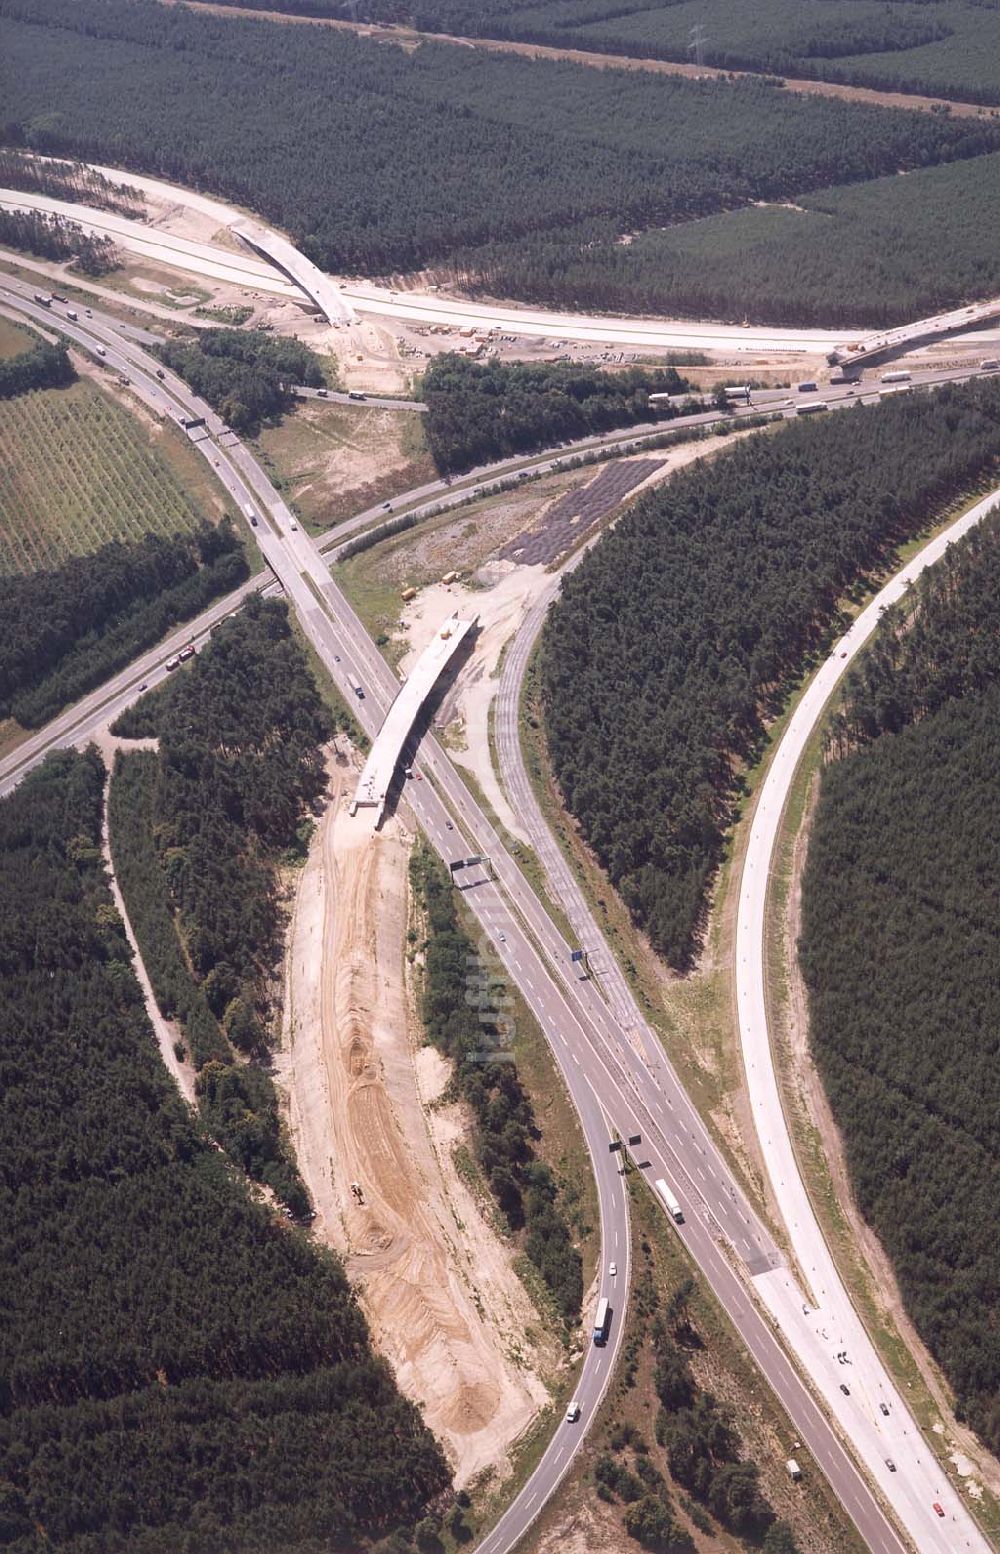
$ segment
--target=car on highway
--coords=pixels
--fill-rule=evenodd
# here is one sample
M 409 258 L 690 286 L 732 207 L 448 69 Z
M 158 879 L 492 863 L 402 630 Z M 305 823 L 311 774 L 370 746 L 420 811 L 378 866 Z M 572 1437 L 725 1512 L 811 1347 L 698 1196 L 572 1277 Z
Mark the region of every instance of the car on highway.
M 156 371 L 156 377 L 160 380 L 165 380 L 165 373 L 163 369 L 159 368 Z
M 446 822 L 446 828 L 450 831 L 454 830 L 454 826 L 452 821 L 448 820 Z
M 290 524 L 291 531 L 296 532 L 298 529 L 298 524 L 293 520 Z
M 617 1275 L 617 1264 L 613 1260 L 609 1265 L 608 1271 L 609 1277 L 615 1278 Z
M 148 682 L 143 682 L 139 685 L 138 690 L 140 693 L 146 691 L 148 688 Z
M 506 936 L 504 932 L 499 932 L 498 935 L 499 942 L 504 943 L 506 942 Z
M 886 1460 L 886 1466 L 890 1472 L 895 1473 L 897 1470 L 896 1466 L 893 1460 L 891 1458 Z
M 933 1510 L 939 1517 L 944 1518 L 945 1514 L 943 1507 L 939 1503 L 935 1502 L 933 1504 Z
M 890 1411 L 888 1406 L 884 1401 L 879 1404 L 880 1411 L 884 1416 L 888 1417 Z
M 104 347 L 98 345 L 96 348 L 96 354 L 102 358 L 106 357 L 106 351 Z
M 565 1417 L 567 1423 L 574 1423 L 578 1421 L 581 1415 L 581 1406 L 579 1402 L 575 1400 L 568 1405 Z
M 846 1383 L 841 1383 L 840 1388 L 841 1392 L 846 1396 L 850 1396 L 850 1390 Z

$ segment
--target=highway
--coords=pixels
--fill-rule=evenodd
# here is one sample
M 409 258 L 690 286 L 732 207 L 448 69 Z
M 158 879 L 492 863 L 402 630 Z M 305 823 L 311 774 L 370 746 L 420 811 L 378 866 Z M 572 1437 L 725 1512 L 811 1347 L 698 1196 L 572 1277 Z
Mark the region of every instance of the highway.
M 579 1426 L 561 1425 L 532 1476 L 482 1546 L 482 1554 L 505 1554 L 523 1534 L 567 1470 L 610 1378 L 621 1334 L 628 1283 L 629 1216 L 615 1157 L 607 1148 L 612 1134 L 642 1137 L 638 1163 L 653 1178 L 666 1177 L 681 1198 L 687 1218 L 679 1233 L 790 1414 L 795 1427 L 877 1554 L 896 1554 L 905 1547 L 787 1357 L 730 1261 L 745 1263 L 750 1272 L 780 1267 L 780 1255 L 726 1170 L 689 1106 L 683 1122 L 673 1116 L 684 1096 L 664 1089 L 665 1064 L 651 1074 L 626 1041 L 593 980 L 579 977 L 567 946 L 439 744 L 428 734 L 418 748 L 419 769 L 429 781 L 407 784 L 407 796 L 421 827 L 446 861 L 456 857 L 454 821 L 461 827 L 459 853 L 490 855 L 495 877 L 465 873 L 465 899 L 547 1037 L 582 1124 L 597 1181 L 602 1233 L 602 1288 L 615 1308 L 608 1346 L 588 1348 L 577 1391 L 583 1413 Z M 92 351 L 99 343 L 111 365 L 130 375 L 133 388 L 154 409 L 205 416 L 211 434 L 196 443 L 242 511 L 249 502 L 260 516 L 255 538 L 329 671 L 370 735 L 375 735 L 399 686 L 396 678 L 331 580 L 321 558 L 255 461 L 219 418 L 170 373 L 161 381 L 151 358 L 100 320 L 63 326 L 64 332 Z M 41 323 L 52 314 L 26 299 L 27 288 L 20 288 L 20 308 Z M 366 695 L 352 700 L 349 675 L 361 680 Z M 613 1288 L 606 1270 L 612 1259 L 620 1269 Z
M 884 1368 L 844 1290 L 798 1174 L 777 1087 L 765 1013 L 764 914 L 772 852 L 794 771 L 836 682 L 876 626 L 882 609 L 905 592 L 909 580 L 995 505 L 1000 493 L 995 492 L 928 546 L 869 605 L 813 681 L 775 755 L 756 809 L 744 871 L 738 917 L 737 972 L 741 1037 L 755 1123 L 768 1172 L 799 1267 L 805 1271 L 810 1285 L 804 1291 L 786 1266 L 752 1270 L 757 1295 L 791 1342 L 811 1380 L 921 1550 L 988 1549 L 988 1545 L 920 1434 L 919 1428 Z M 620 1027 L 629 1033 L 671 1102 L 672 1110 L 707 1160 L 716 1152 L 597 925 L 575 877 L 546 822 L 525 767 L 520 740 L 520 700 L 524 674 L 547 611 L 562 585 L 557 575 L 530 610 L 505 656 L 497 697 L 494 729 L 501 774 L 509 797 L 547 874 L 553 899 L 563 908 Z M 579 551 L 565 571 L 578 565 L 585 551 Z M 946 1514 L 941 1520 L 931 1508 L 937 1502 Z M 851 1362 L 845 1366 L 836 1357 L 846 1350 Z
M 67 217 L 88 230 L 106 236 L 145 259 L 172 266 L 193 274 L 309 301 L 335 323 L 346 322 L 355 312 L 420 324 L 510 332 L 525 338 L 565 337 L 581 341 L 653 349 L 708 349 L 747 352 L 828 352 L 844 344 L 845 332 L 641 319 L 577 316 L 571 313 L 455 299 L 430 293 L 400 292 L 356 280 L 336 282 L 314 270 L 316 275 L 303 273 L 300 285 L 288 279 L 294 268 L 288 265 L 279 276 L 274 265 L 233 251 L 229 247 L 180 237 L 136 220 L 84 205 L 0 188 L 0 206 L 12 209 L 44 209 Z M 255 249 L 262 251 L 258 235 L 267 231 L 235 208 L 198 197 L 198 204 L 180 187 L 114 170 L 104 170 L 108 175 L 169 201 L 225 213 L 225 224 L 234 232 L 256 230 Z M 339 318 L 330 294 L 334 290 L 341 294 L 343 313 Z M 272 232 L 267 239 L 293 250 L 287 240 Z M 325 283 L 320 293 L 315 276 Z
M 872 1547 L 880 1553 L 905 1547 L 776 1339 L 773 1322 L 761 1313 L 748 1285 L 733 1268 L 745 1264 L 758 1298 L 773 1282 L 792 1287 L 777 1250 L 745 1201 L 659 1054 L 653 1065 L 619 1025 L 596 980 L 580 979 L 566 945 L 436 741 L 426 735 L 417 754 L 426 781 L 407 785 L 407 797 L 424 830 L 446 860 L 457 855 L 448 818 L 461 826 L 459 851 L 490 853 L 498 879 L 475 878 L 464 897 L 542 1025 L 581 1118 L 594 1164 L 600 1198 L 604 1258 L 619 1262 L 619 1285 L 605 1290 L 616 1309 L 608 1348 L 589 1350 L 578 1392 L 585 1411 L 580 1427 L 561 1426 L 535 1473 L 483 1546 L 483 1554 L 502 1554 L 530 1522 L 568 1466 L 611 1372 L 627 1283 L 628 1215 L 614 1158 L 607 1150 L 610 1129 L 643 1136 L 643 1147 L 635 1152 L 644 1171 L 668 1178 L 687 1211 L 680 1234 L 781 1398 L 796 1428 Z M 59 328 L 90 350 L 100 341 L 110 362 L 130 376 L 136 392 L 159 411 L 205 413 L 211 435 L 198 444 L 238 505 L 255 504 L 261 518 L 255 537 L 336 682 L 350 700 L 349 670 L 364 683 L 365 698 L 351 702 L 367 731 L 375 732 L 399 684 L 327 573 L 321 558 L 255 462 L 219 420 L 170 374 L 161 382 L 149 357 L 102 320 L 75 327 L 60 320 Z M 945 1542 L 938 1528 L 919 1532 L 916 1547 L 943 1554 L 956 1548 L 953 1525 Z M 22 299 L 19 306 L 38 322 L 51 323 L 52 315 Z
M 902 598 L 921 571 L 939 561 L 948 546 L 981 521 L 1000 501 L 1000 489 L 993 491 L 919 552 L 872 600 L 832 650 L 804 693 L 774 754 L 756 803 L 740 882 L 736 942 L 736 984 L 740 1037 L 749 1097 L 766 1167 L 801 1268 L 807 1272 L 815 1305 L 809 1316 L 817 1349 L 833 1359 L 846 1351 L 849 1361 L 830 1368 L 827 1402 L 840 1414 L 855 1413 L 861 1426 L 879 1425 L 877 1436 L 869 1427 L 869 1464 L 881 1482 L 890 1476 L 884 1459 L 896 1462 L 898 1489 L 912 1498 L 913 1510 L 907 1521 L 921 1549 L 933 1547 L 929 1531 L 919 1534 L 921 1522 L 943 1533 L 944 1547 L 955 1550 L 987 1547 L 959 1497 L 920 1438 L 897 1396 L 890 1397 L 883 1367 L 843 1285 L 800 1174 L 779 1091 L 769 1027 L 765 971 L 765 933 L 769 878 L 783 815 L 795 773 L 832 693 L 877 627 L 883 609 Z M 946 1511 L 943 1530 L 931 1507 L 936 1501 Z M 888 1420 L 880 1420 L 875 1406 L 885 1403 L 891 1408 Z M 850 1399 L 843 1398 L 839 1384 L 850 1384 Z
M 296 397 L 352 405 L 359 401 L 363 401 L 364 407 L 426 413 L 428 407 L 424 401 L 346 392 L 342 391 L 320 389 L 295 385 L 294 390 Z
M 62 331 L 91 353 L 100 345 L 111 365 L 130 376 L 133 389 L 157 413 L 204 415 L 213 435 L 195 443 L 242 512 L 249 502 L 259 515 L 254 537 L 331 676 L 369 735 L 374 738 L 400 685 L 329 575 L 322 557 L 302 531 L 261 468 L 216 415 L 171 374 L 156 378 L 156 363 L 105 323 L 89 319 L 84 326 L 61 321 Z M 581 1406 L 580 1423 L 560 1422 L 540 1464 L 486 1542 L 491 1554 L 514 1546 L 568 1470 L 609 1383 L 622 1339 L 631 1273 L 630 1229 L 626 1196 L 617 1155 L 610 1152 L 611 1124 L 598 1093 L 578 1075 L 571 1049 L 585 1046 L 584 1030 L 554 987 L 550 991 L 547 1035 L 557 1023 L 563 1045 L 553 1053 L 572 1096 L 590 1155 L 597 1189 L 601 1236 L 598 1294 L 607 1296 L 614 1310 L 607 1345 L 588 1345 L 575 1395 Z M 484 951 L 503 964 L 529 1004 L 551 984 L 543 961 L 496 884 L 485 879 L 465 897 L 484 932 Z M 408 798 L 423 831 L 447 863 L 455 854 L 449 812 L 429 780 L 409 785 Z M 95 726 L 140 694 L 137 668 L 133 679 L 115 696 L 93 693 L 96 704 L 88 715 Z M 0 765 L 0 791 L 8 791 L 41 756 L 37 747 L 29 761 L 15 755 Z M 29 289 L 11 282 L 7 298 L 34 322 L 45 323 L 52 316 L 29 300 Z M 360 700 L 352 695 L 348 674 L 363 680 L 367 693 Z M 219 615 L 226 613 L 227 599 L 214 608 Z M 618 1267 L 613 1279 L 607 1269 L 612 1260 Z M 584 1333 L 593 1313 L 584 1311 Z

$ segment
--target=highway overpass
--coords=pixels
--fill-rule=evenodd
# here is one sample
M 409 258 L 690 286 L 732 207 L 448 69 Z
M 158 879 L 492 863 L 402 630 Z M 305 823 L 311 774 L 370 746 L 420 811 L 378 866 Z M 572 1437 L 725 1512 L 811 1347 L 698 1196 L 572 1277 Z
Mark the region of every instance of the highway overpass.
M 867 335 L 831 353 L 844 369 L 859 368 L 881 361 L 922 344 L 939 340 L 953 333 L 966 331 L 1000 319 L 1000 298 L 993 298 L 894 328 Z
M 276 232 L 249 221 L 239 221 L 232 224 L 231 231 L 256 253 L 267 259 L 313 301 L 332 326 L 351 325 L 356 322 L 356 315 L 337 285 L 287 240 Z
M 445 668 L 476 624 L 478 616 L 463 620 L 453 613 L 442 625 L 419 657 L 410 675 L 397 694 L 374 741 L 362 772 L 351 808 L 352 815 L 361 807 L 375 807 L 375 828 L 381 821 L 388 792 L 405 745 L 420 712 Z

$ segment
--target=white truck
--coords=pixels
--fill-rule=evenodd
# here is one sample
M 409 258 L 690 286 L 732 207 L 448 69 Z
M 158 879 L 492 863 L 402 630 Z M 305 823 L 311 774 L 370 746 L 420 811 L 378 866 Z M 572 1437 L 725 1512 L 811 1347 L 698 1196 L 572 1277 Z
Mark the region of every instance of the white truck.
M 258 527 L 258 516 L 252 504 L 248 502 L 243 504 L 243 509 L 245 514 L 252 526 Z
M 881 375 L 880 380 L 883 383 L 890 384 L 907 382 L 911 380 L 911 372 L 907 370 L 894 370 Z
M 800 1466 L 794 1458 L 789 1458 L 786 1463 L 786 1470 L 790 1479 L 794 1482 L 798 1482 L 802 1477 L 802 1472 Z
M 364 699 L 364 691 L 362 686 L 359 681 L 355 678 L 353 674 L 348 673 L 347 678 L 352 691 L 358 699 Z
M 684 1216 L 679 1202 L 666 1181 L 661 1178 L 656 1180 L 655 1187 L 672 1218 L 679 1224 L 684 1222 Z

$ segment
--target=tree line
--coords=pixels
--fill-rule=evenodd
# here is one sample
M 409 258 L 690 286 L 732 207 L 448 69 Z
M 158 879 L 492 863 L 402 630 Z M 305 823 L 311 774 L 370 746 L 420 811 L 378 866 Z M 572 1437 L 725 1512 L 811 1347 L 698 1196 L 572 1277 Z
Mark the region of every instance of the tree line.
M 256 433 L 262 421 L 273 420 L 294 403 L 294 385 L 318 387 L 326 381 L 318 357 L 310 348 L 295 339 L 273 336 L 262 331 L 225 328 L 200 331 L 194 339 L 169 341 L 157 349 L 162 361 L 182 376 L 196 394 L 207 400 L 236 432 Z
M 1000 1078 L 995 1054 L 1000 1007 L 996 969 L 1000 931 L 997 772 L 1000 755 L 1000 526 L 994 519 L 953 547 L 881 625 L 871 648 L 852 672 L 832 726 L 804 876 L 801 963 L 809 994 L 811 1040 L 816 1060 L 844 1140 L 852 1185 L 861 1209 L 889 1252 L 909 1315 L 955 1390 L 958 1417 L 968 1421 L 994 1453 L 1000 1450 L 1000 1336 L 996 1321 L 1000 1292 Z
M 838 600 L 960 492 L 991 472 L 1000 453 L 1000 384 L 986 382 L 854 408 L 821 422 L 796 422 L 753 438 L 642 496 L 564 584 L 542 636 L 540 680 L 548 748 L 564 799 L 636 920 L 675 968 L 688 967 L 696 954 L 710 885 L 743 790 L 742 775 L 760 753 L 767 727 L 810 658 L 829 637 Z
M 76 373 L 70 360 L 67 348 L 63 345 L 39 341 L 37 345 L 12 357 L 0 360 L 0 399 L 10 398 L 41 388 L 66 386 L 76 380 Z M 3 241 L 2 222 L 3 213 L 0 211 L 0 241 Z
M 427 919 L 420 1012 L 429 1039 L 454 1065 L 454 1089 L 469 1105 L 475 1119 L 474 1150 L 481 1169 L 511 1232 L 520 1236 L 525 1254 L 540 1274 L 563 1321 L 572 1326 L 579 1321 L 582 1296 L 582 1262 L 561 1209 L 557 1181 L 534 1147 L 540 1136 L 530 1100 L 522 1085 L 506 1038 L 499 1000 L 506 994 L 500 977 L 491 977 L 459 921 L 447 872 L 423 845 L 411 858 L 410 878 Z
M 252 1198 L 182 1104 L 159 1058 L 104 870 L 99 847 L 104 770 L 97 754 L 56 753 L 0 805 L 0 1251 L 4 1269 L 5 1313 L 0 1332 L 0 1521 L 9 1554 L 177 1554 L 314 1554 L 319 1547 L 359 1548 L 417 1520 L 449 1484 L 447 1464 L 416 1409 L 399 1395 L 387 1366 L 373 1355 L 366 1325 L 338 1262 Z
M 298 1220 L 309 1218 L 311 1205 L 280 1118 L 277 1094 L 270 1076 L 257 1066 L 237 1060 L 232 1045 L 241 1047 L 246 1056 L 263 1051 L 261 1026 L 253 1009 L 245 1000 L 234 1000 L 224 1019 L 226 1034 L 209 1006 L 203 986 L 193 979 L 167 897 L 167 879 L 155 845 L 154 820 L 158 765 L 156 755 L 145 751 L 117 757 L 109 797 L 109 822 L 115 865 L 135 935 L 161 1014 L 180 1023 L 184 1040 L 177 1045 L 180 1054 L 189 1056 L 197 1071 L 196 1090 L 200 1113 L 210 1134 L 250 1178 L 267 1186 Z
M 250 597 L 242 611 L 218 627 L 207 646 L 174 681 L 144 697 L 116 721 L 115 732 L 126 737 L 158 736 L 157 754 L 132 754 L 117 768 L 112 784 L 111 837 L 125 897 L 162 1014 L 180 1020 L 197 1077 L 199 1104 L 210 1130 L 243 1170 L 272 1188 L 296 1215 L 308 1213 L 309 1205 L 279 1113 L 276 1093 L 267 1068 L 283 920 L 276 867 L 287 849 L 296 847 L 301 820 L 326 786 L 320 747 L 331 731 L 330 720 L 291 633 L 284 604 Z
M 62 216 L 39 211 L 0 210 L 0 243 L 49 260 L 60 261 L 72 257 L 76 262 L 75 267 L 85 274 L 95 277 L 106 274 L 118 267 L 120 262 L 118 252 L 111 239 L 87 233 L 76 223 Z
M 204 523 L 191 533 L 169 538 L 151 534 L 135 545 L 112 541 L 88 556 L 72 558 L 60 566 L 27 575 L 0 577 L 0 716 L 12 716 L 25 727 L 40 727 L 62 708 L 100 684 L 158 641 L 176 624 L 199 614 L 212 600 L 233 590 L 249 576 L 245 553 L 228 518 L 214 528 Z
M 680 394 L 691 386 L 672 368 L 657 370 L 631 368 L 620 374 L 566 364 L 479 364 L 452 352 L 436 357 L 423 376 L 421 393 L 428 407 L 425 430 L 430 451 L 440 472 L 457 473 L 481 464 L 614 428 L 678 414 L 677 408 L 650 404 L 650 393 Z
M 311 259 L 332 270 L 381 276 L 438 264 L 473 286 L 493 268 L 496 252 L 549 235 L 575 256 L 600 243 L 708 214 L 980 154 L 1000 145 L 1000 127 L 988 120 L 957 120 L 786 93 L 760 80 L 693 81 L 430 44 L 409 52 L 342 32 L 102 0 L 2 0 L 9 67 L 6 113 L 28 144 L 42 152 L 89 156 L 173 178 L 251 206 L 290 232 Z M 233 49 L 239 51 L 241 92 L 231 91 Z M 533 284 L 544 285 L 544 256 L 538 254 Z M 265 147 L 256 133 L 262 121 L 274 127 Z
M 9 121 L 0 130 L 4 144 L 0 144 L 0 186 L 18 191 L 35 193 L 62 200 L 83 203 L 130 217 L 142 216 L 144 209 L 141 193 L 128 184 L 118 183 L 84 164 L 51 159 L 41 160 L 24 148 L 24 136 L 17 124 Z

